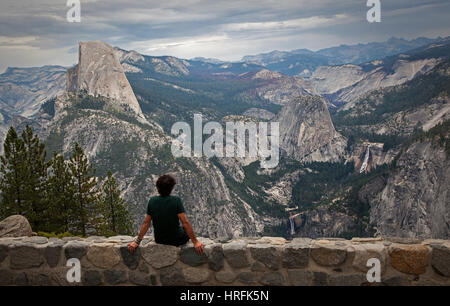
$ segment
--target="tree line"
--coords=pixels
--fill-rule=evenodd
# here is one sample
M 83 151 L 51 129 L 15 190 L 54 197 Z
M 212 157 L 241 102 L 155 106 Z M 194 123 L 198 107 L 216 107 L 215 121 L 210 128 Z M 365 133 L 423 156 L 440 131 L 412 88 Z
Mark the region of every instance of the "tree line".
M 31 127 L 27 125 L 20 137 L 13 127 L 9 128 L 3 147 L 4 151 L 0 159 L 0 219 L 6 218 L 11 215 L 18 214 L 26 217 L 35 232 L 58 233 L 66 233 L 85 236 L 94 234 L 108 236 L 120 234 L 131 234 L 132 230 L 131 219 L 127 209 L 129 205 L 121 196 L 118 184 L 110 171 L 103 180 L 95 176 L 96 170 L 89 161 L 79 144 L 75 143 L 69 159 L 65 159 L 63 155 L 53 152 L 52 158 L 47 158 L 47 153 L 45 145 L 33 131 Z

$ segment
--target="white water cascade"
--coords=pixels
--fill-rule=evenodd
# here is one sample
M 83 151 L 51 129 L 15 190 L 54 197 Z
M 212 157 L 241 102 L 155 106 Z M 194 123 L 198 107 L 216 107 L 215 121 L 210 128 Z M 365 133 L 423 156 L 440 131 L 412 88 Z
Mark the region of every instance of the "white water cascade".
M 360 169 L 360 173 L 362 173 L 366 171 L 368 164 L 369 157 L 370 153 L 370 146 L 368 146 L 366 151 L 363 163 Z
M 292 217 L 289 217 L 291 234 L 293 236 L 295 233 L 294 221 Z

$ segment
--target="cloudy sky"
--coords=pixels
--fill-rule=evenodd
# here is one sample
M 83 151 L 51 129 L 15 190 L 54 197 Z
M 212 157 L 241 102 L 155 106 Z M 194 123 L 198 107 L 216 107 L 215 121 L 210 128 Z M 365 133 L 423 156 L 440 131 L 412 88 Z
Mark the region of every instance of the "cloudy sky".
M 53 64 L 69 66 L 77 62 L 77 45 L 78 41 L 101 40 L 122 48 L 152 55 L 172 55 L 183 58 L 191 58 L 199 56 L 219 58 L 225 60 L 239 60 L 242 56 L 275 50 L 289 50 L 303 48 L 314 50 L 341 44 L 352 44 L 386 40 L 392 36 L 410 39 L 422 36 L 433 37 L 450 35 L 450 0 L 381 0 L 382 12 L 382 23 L 368 23 L 366 19 L 366 0 L 225 0 L 138 0 L 81 0 L 81 23 L 70 23 L 66 21 L 67 0 L 0 0 L 0 73 L 8 66 L 20 67 Z

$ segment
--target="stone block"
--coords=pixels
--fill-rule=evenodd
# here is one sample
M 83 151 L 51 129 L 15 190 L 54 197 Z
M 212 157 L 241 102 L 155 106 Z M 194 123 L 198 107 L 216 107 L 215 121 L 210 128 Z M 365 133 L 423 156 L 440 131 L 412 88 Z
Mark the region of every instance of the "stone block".
M 48 265 L 53 268 L 57 266 L 60 260 L 62 252 L 63 246 L 62 244 L 57 243 L 53 243 L 49 245 L 44 249 L 44 256 Z
M 223 249 L 221 244 L 212 244 L 214 245 L 209 245 L 205 247 L 205 251 L 207 252 L 208 256 L 208 265 L 210 269 L 214 271 L 218 271 L 222 269 L 224 266 L 224 258 Z
M 288 269 L 287 271 L 289 280 L 292 286 L 307 286 L 311 284 L 313 276 L 312 272 L 306 270 L 300 269 Z
M 126 271 L 118 270 L 105 270 L 103 274 L 104 274 L 105 281 L 109 284 L 114 285 L 122 284 L 127 282 L 127 275 Z
M 261 262 L 267 267 L 274 270 L 278 269 L 280 267 L 281 259 L 281 253 L 279 249 L 267 244 L 258 244 L 254 245 L 249 245 L 250 252 L 253 258 L 254 259 Z
M 150 243 L 141 248 L 142 258 L 149 264 L 153 267 L 157 269 L 170 266 L 174 264 L 177 260 L 178 256 L 178 248 L 174 246 L 152 243 Z
M 397 270 L 404 273 L 413 274 L 417 275 L 425 273 L 428 257 L 429 251 L 427 246 L 421 245 L 392 244 L 389 248 L 389 253 L 391 265 Z
M 260 262 L 259 261 L 255 261 L 251 266 L 251 271 L 256 272 L 262 272 L 266 271 L 266 266 Z
M 255 283 L 257 279 L 257 274 L 253 272 L 242 272 L 237 275 L 237 279 L 241 282 L 247 284 Z
M 163 286 L 181 286 L 186 285 L 186 281 L 185 281 L 183 272 L 182 271 L 179 267 L 175 266 L 169 266 L 163 268 L 159 271 L 160 275 L 160 281 Z
M 29 284 L 29 282 L 27 274 L 24 272 L 20 272 L 22 273 L 17 274 L 14 279 L 14 285 L 19 286 L 28 286 Z
M 283 267 L 290 269 L 300 268 L 304 268 L 308 266 L 309 262 L 309 257 L 310 249 L 308 245 L 304 244 L 291 244 L 286 246 L 283 253 L 282 258 Z
M 91 263 L 97 267 L 105 269 L 110 269 L 117 265 L 121 260 L 119 248 L 115 247 L 114 244 L 104 243 L 99 244 L 93 244 L 89 246 L 87 253 L 87 258 Z
M 0 286 L 11 285 L 13 284 L 13 273 L 10 271 L 6 269 L 0 269 Z
M 286 285 L 286 281 L 285 278 L 281 272 L 269 272 L 263 274 L 260 279 L 260 283 L 267 286 L 282 286 Z
M 200 284 L 208 280 L 210 274 L 209 270 L 205 269 L 190 267 L 185 267 L 187 268 L 183 268 L 183 275 L 186 282 L 196 284 Z
M 435 244 L 436 245 L 432 245 L 431 265 L 437 273 L 441 275 L 446 277 L 450 277 L 450 249 L 448 246 Z
M 129 274 L 129 278 L 130 282 L 136 285 L 143 286 L 152 286 L 156 285 L 156 276 L 152 274 L 149 274 L 137 271 L 130 271 Z
M 40 250 L 32 245 L 24 244 L 20 244 L 12 247 L 9 253 L 10 261 L 10 267 L 13 269 L 24 269 L 40 267 L 43 262 L 43 258 L 41 257 Z
M 88 248 L 89 244 L 76 240 L 72 240 L 65 244 L 63 248 L 66 259 L 75 258 L 81 259 L 82 257 L 86 255 Z
M 286 244 L 287 242 L 287 240 L 281 237 L 271 237 L 265 236 L 255 241 L 254 242 L 254 243 L 259 244 L 266 244 L 275 245 L 279 245 L 281 246 Z
M 46 273 L 39 272 L 34 274 L 33 274 L 31 278 L 31 285 L 36 286 L 48 286 L 52 285 L 52 282 L 50 276 Z
M 404 277 L 400 276 L 396 276 L 383 280 L 382 281 L 382 285 L 389 286 L 409 286 L 410 284 L 410 280 Z
M 223 247 L 224 256 L 231 267 L 236 268 L 240 268 L 249 267 L 250 263 L 247 255 L 246 244 L 242 242 L 229 242 L 231 243 L 224 244 Z
M 354 245 L 350 248 L 354 250 L 354 256 L 352 264 L 354 268 L 363 272 L 367 272 L 370 268 L 367 265 L 368 260 L 372 258 L 376 258 L 380 260 L 381 267 L 381 271 L 384 272 L 386 267 L 387 251 L 383 244 L 364 244 Z
M 7 245 L 0 244 L 0 263 L 2 263 L 4 259 L 8 256 L 8 249 L 9 249 Z
M 180 260 L 184 263 L 186 264 L 194 267 L 199 266 L 207 262 L 208 262 L 208 258 L 205 253 L 205 252 L 201 255 L 197 254 L 197 253 L 193 247 L 186 246 L 181 248 L 180 253 Z
M 99 271 L 93 270 L 86 270 L 82 275 L 82 284 L 86 286 L 98 286 L 103 284 L 103 280 L 102 275 Z
M 137 249 L 135 249 L 134 253 L 129 252 L 127 245 L 122 245 L 120 248 L 120 252 L 123 262 L 129 269 L 134 270 L 138 267 L 141 257 L 141 251 L 139 246 Z
M 339 275 L 330 275 L 328 279 L 329 279 L 329 285 L 332 286 L 359 286 L 366 281 L 365 275 L 361 274 L 341 275 L 337 274 Z
M 401 237 L 386 237 L 382 240 L 388 241 L 392 243 L 405 244 L 418 244 L 422 243 L 423 240 L 419 238 Z
M 310 252 L 311 256 L 318 265 L 325 266 L 338 266 L 344 263 L 347 257 L 347 250 L 345 246 L 340 246 L 332 244 L 316 244 L 311 248 Z
M 225 283 L 232 283 L 236 278 L 237 277 L 236 274 L 230 271 L 221 271 L 216 273 L 215 277 L 218 282 Z
M 26 243 L 39 244 L 46 244 L 48 243 L 48 239 L 46 237 L 34 236 L 32 237 L 27 237 L 23 238 L 22 242 Z
M 313 285 L 316 286 L 327 286 L 328 284 L 328 274 L 324 272 L 313 272 Z

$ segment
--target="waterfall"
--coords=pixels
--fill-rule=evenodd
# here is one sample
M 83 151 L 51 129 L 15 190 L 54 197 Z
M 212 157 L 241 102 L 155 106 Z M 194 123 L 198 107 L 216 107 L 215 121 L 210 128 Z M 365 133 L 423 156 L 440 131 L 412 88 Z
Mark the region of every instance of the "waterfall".
M 362 173 L 366 171 L 368 164 L 369 157 L 370 153 L 370 146 L 368 146 L 366 151 L 363 163 L 360 169 L 360 173 Z
M 293 236 L 295 233 L 294 221 L 292 217 L 289 217 L 290 225 L 291 232 L 291 236 Z

